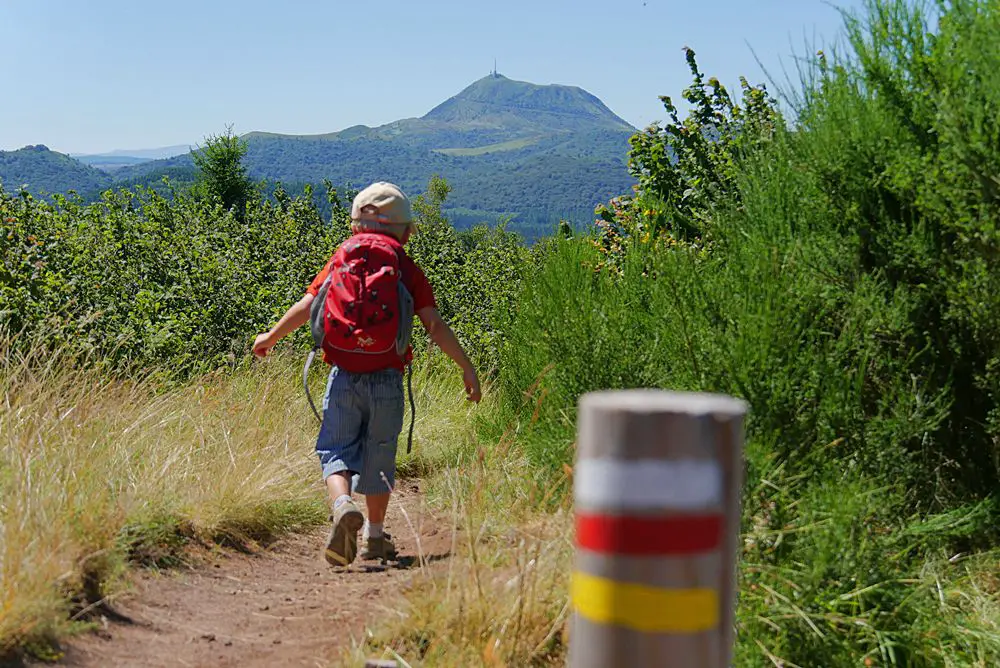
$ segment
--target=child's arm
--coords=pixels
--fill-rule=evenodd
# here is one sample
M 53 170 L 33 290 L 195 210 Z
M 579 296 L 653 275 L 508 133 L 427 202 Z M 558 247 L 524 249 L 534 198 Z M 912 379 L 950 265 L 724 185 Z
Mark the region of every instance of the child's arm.
M 435 307 L 428 307 L 417 311 L 418 315 L 432 341 L 462 369 L 464 382 L 468 400 L 478 402 L 481 398 L 480 382 L 474 368 L 451 329 L 443 320 Z
M 273 346 L 284 337 L 308 321 L 310 316 L 310 307 L 314 299 L 312 293 L 308 293 L 287 311 L 269 332 L 257 335 L 253 345 L 253 354 L 259 357 L 265 357 Z

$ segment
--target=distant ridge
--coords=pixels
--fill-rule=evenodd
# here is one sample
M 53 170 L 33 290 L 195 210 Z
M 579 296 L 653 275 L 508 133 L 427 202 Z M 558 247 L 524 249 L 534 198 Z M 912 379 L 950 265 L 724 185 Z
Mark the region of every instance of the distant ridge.
M 119 157 L 130 158 L 138 158 L 150 160 L 168 158 L 187 153 L 196 146 L 183 144 L 170 146 L 154 148 L 136 149 L 118 149 L 111 151 L 101 153 L 89 154 L 69 154 L 73 157 L 82 160 L 86 158 L 115 158 Z
M 34 194 L 46 194 L 65 193 L 71 190 L 81 193 L 88 193 L 109 187 L 112 179 L 105 173 L 64 154 L 50 150 L 46 145 L 30 145 L 14 151 L 0 151 L 0 182 L 6 190 L 10 191 L 25 186 Z
M 189 153 L 193 146 L 185 145 L 173 145 L 175 146 L 147 149 L 118 150 L 97 154 L 71 154 L 71 156 L 83 163 L 90 165 L 106 172 L 114 172 L 124 167 L 133 166 L 154 160 L 168 158 Z

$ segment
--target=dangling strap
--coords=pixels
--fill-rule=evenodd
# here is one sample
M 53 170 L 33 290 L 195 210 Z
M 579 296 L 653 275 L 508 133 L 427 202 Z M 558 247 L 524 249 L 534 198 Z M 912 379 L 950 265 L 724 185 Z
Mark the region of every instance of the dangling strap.
M 415 416 L 415 405 L 412 388 L 412 377 L 413 369 L 412 363 L 407 365 L 407 390 L 409 397 L 409 402 L 411 414 L 411 422 L 409 430 L 407 448 L 407 454 L 410 454 L 412 448 Z
M 322 419 L 311 397 L 308 381 L 309 370 L 318 349 L 319 348 L 313 348 L 307 358 L 303 372 L 303 384 L 308 401 L 314 414 L 319 422 L 322 423 Z

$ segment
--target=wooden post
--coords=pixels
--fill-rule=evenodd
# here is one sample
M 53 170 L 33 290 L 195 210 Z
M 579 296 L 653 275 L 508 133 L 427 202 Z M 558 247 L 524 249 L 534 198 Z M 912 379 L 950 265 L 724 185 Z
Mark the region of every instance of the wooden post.
M 734 640 L 735 570 L 739 537 L 745 403 L 727 396 L 640 390 L 591 393 L 580 399 L 578 446 L 574 483 L 576 522 L 576 556 L 572 587 L 574 614 L 570 633 L 569 664 L 571 668 L 643 667 L 672 668 L 723 668 L 730 665 Z

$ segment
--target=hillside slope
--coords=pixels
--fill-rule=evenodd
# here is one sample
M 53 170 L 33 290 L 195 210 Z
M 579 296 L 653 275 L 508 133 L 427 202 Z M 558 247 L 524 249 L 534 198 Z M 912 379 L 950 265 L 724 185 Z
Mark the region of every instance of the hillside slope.
M 87 193 L 111 186 L 112 180 L 107 174 L 95 168 L 84 164 L 67 155 L 49 150 L 45 145 L 32 145 L 13 151 L 0 151 L 0 181 L 6 189 L 13 190 L 23 185 L 27 186 L 30 191 L 37 194 L 64 193 L 71 190 L 81 193 Z

